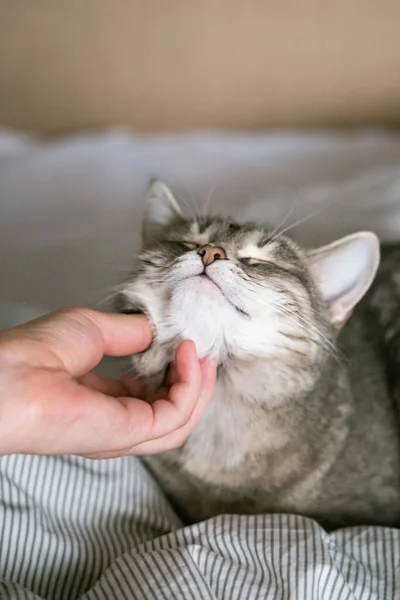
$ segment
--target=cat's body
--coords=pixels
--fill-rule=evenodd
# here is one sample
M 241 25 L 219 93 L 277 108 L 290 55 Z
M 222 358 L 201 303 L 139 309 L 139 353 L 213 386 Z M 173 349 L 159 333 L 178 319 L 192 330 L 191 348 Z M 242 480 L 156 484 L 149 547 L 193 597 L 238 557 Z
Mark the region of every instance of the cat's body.
M 296 401 L 295 393 L 282 398 L 280 405 L 271 409 L 246 402 L 246 389 L 250 384 L 244 373 L 243 392 L 226 387 L 220 375 L 215 394 L 206 414 L 182 448 L 146 460 L 181 513 L 190 522 L 227 512 L 242 514 L 278 512 L 302 514 L 316 518 L 328 528 L 353 524 L 400 524 L 400 451 L 399 422 L 395 403 L 387 388 L 385 369 L 375 345 L 366 332 L 365 323 L 356 316 L 345 327 L 340 340 L 346 360 L 329 359 L 314 389 Z
M 380 311 L 379 295 L 373 291 L 358 306 L 353 317 L 336 333 L 371 283 L 378 263 L 375 240 L 367 233 L 315 252 L 305 252 L 289 240 L 266 235 L 264 230 L 215 219 L 188 223 L 174 214 L 167 223 L 156 220 L 157 243 L 143 252 L 135 277 L 122 288 L 122 306 L 129 311 L 144 310 L 156 325 L 156 338 L 150 350 L 133 360 L 136 370 L 145 377 L 160 381 L 180 339 L 193 338 L 201 355 L 216 358 L 219 364 L 216 391 L 205 415 L 181 448 L 145 460 L 187 522 L 196 521 L 221 513 L 295 513 L 314 517 L 328 528 L 356 523 L 400 524 L 400 433 L 396 402 L 388 384 L 387 363 L 384 358 L 385 334 L 393 320 L 393 309 Z M 175 200 L 157 183 L 149 200 L 170 201 L 176 212 Z M 325 274 L 333 272 L 333 283 Z

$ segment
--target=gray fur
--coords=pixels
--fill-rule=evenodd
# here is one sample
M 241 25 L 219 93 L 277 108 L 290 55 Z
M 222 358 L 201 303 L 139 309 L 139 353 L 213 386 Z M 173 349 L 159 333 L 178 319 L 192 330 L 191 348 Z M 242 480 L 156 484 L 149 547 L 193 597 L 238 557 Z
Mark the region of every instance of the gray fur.
M 397 387 L 393 342 L 400 330 L 396 329 L 400 292 L 400 262 L 390 259 L 399 250 L 385 251 L 383 264 L 371 292 L 361 301 L 350 320 L 339 329 L 372 281 L 379 260 L 372 237 L 351 238 L 338 246 L 344 262 L 354 255 L 356 279 L 349 282 L 339 273 L 327 289 L 319 279 L 319 258 L 325 254 L 306 251 L 289 239 L 262 227 L 217 218 L 185 219 L 159 182 L 150 189 L 146 213 L 144 246 L 131 277 L 121 287 L 118 302 L 119 311 L 146 313 L 156 326 L 156 336 L 150 350 L 132 358 L 134 369 L 154 385 L 160 384 L 180 340 L 189 337 L 195 340 L 200 356 L 211 356 L 219 362 L 216 391 L 205 415 L 181 448 L 145 460 L 187 522 L 196 521 L 222 513 L 254 513 L 275 512 L 298 513 L 316 518 L 328 528 L 359 523 L 400 524 L 400 436 L 395 399 Z M 213 264 L 209 274 L 218 285 L 199 275 L 204 270 L 196 249 L 205 243 L 223 247 L 229 260 Z M 336 246 L 327 250 L 337 263 Z M 356 254 L 346 254 L 350 245 Z

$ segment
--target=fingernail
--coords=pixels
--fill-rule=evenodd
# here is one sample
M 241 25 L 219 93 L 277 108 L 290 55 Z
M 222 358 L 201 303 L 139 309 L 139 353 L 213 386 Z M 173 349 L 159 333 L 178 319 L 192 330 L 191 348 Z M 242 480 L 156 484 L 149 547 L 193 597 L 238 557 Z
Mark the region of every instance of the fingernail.
M 217 361 L 213 358 L 207 357 L 208 356 L 201 358 L 200 361 L 201 364 L 207 364 L 211 366 L 215 366 L 217 365 Z

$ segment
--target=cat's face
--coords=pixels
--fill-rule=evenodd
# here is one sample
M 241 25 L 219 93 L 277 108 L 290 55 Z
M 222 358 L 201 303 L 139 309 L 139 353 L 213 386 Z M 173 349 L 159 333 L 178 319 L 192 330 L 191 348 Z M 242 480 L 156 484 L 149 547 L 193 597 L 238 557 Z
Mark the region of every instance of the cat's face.
M 187 338 L 195 341 L 199 355 L 215 357 L 220 363 L 231 357 L 247 360 L 258 358 L 279 358 L 296 361 L 312 362 L 320 350 L 332 346 L 333 326 L 345 321 L 354 305 L 371 283 L 378 263 L 379 254 L 376 239 L 372 234 L 357 234 L 318 251 L 307 252 L 286 237 L 275 234 L 269 229 L 218 218 L 184 219 L 170 190 L 157 181 L 150 188 L 143 228 L 144 244 L 134 275 L 122 285 L 119 304 L 125 312 L 144 311 L 155 325 L 156 335 L 152 350 L 154 362 L 163 362 L 180 340 Z

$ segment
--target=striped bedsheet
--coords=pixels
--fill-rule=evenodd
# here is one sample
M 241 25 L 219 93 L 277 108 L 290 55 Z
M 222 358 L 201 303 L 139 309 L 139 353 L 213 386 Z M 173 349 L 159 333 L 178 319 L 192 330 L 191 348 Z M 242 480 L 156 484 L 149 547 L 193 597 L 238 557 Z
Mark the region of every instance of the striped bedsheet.
M 311 520 L 293 516 L 222 516 L 184 529 L 157 485 L 136 458 L 126 458 L 96 462 L 74 457 L 9 456 L 0 458 L 0 599 L 106 600 L 111 599 L 189 599 L 366 600 L 400 599 L 400 530 L 362 527 L 342 530 L 329 535 Z

